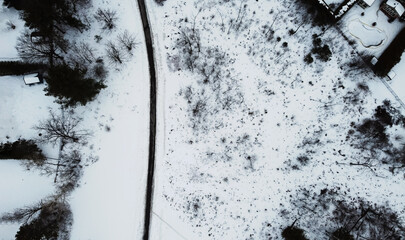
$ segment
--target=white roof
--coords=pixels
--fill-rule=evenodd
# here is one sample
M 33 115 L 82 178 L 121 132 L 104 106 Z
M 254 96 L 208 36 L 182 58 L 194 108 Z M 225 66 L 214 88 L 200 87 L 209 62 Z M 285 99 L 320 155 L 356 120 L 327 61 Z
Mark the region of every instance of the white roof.
M 376 0 L 362 0 L 369 6 L 371 6 L 375 1 Z
M 405 9 L 403 5 L 395 0 L 389 0 L 385 3 L 396 10 L 400 17 L 401 16 L 402 16 L 405 11 Z
M 378 59 L 374 56 L 371 60 L 371 64 L 374 65 L 378 62 Z
M 390 78 L 389 79 L 393 80 L 396 76 L 397 74 L 392 70 L 386 75 Z
M 25 84 L 29 85 L 30 84 L 39 83 L 40 81 L 40 79 L 38 77 L 38 73 L 34 73 L 34 74 L 25 75 L 24 78 L 24 80 Z

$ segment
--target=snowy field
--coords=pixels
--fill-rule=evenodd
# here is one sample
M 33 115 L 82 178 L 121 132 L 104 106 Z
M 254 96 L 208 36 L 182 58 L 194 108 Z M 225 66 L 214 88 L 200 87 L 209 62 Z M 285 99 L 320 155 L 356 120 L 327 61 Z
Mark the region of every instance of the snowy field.
M 50 109 L 58 109 L 52 98 L 44 95 L 44 85 L 26 86 L 21 76 L 17 77 L 0 77 L 0 142 L 15 141 L 21 138 L 29 139 L 37 137 L 37 132 L 32 128 L 47 115 Z M 16 161 L 12 160 L 0 160 L 0 175 L 3 179 L 0 188 L 1 195 L 0 200 L 0 212 L 2 213 L 11 211 L 16 208 L 20 208 L 37 202 L 52 193 L 53 185 L 52 186 L 53 179 L 43 176 L 34 171 L 28 171 Z M 13 239 L 16 232 L 20 224 L 0 224 L 0 239 L 5 240 Z M 44 145 L 42 148 L 45 154 L 50 157 L 57 157 L 57 152 L 52 145 Z
M 224 1 L 220 0 L 167 0 L 160 6 L 153 0 L 147 0 L 153 34 L 158 82 L 158 110 L 155 187 L 152 215 L 151 239 L 281 239 L 281 231 L 299 217 L 297 225 L 305 230 L 309 239 L 325 239 L 325 232 L 315 228 L 329 223 L 318 222 L 312 224 L 313 216 L 296 210 L 292 203 L 299 190 L 305 188 L 317 193 L 327 188 L 338 191 L 346 202 L 361 198 L 379 205 L 385 204 L 398 213 L 401 219 L 405 219 L 405 189 L 403 173 L 392 174 L 384 164 L 375 170 L 349 165 L 369 157 L 367 152 L 359 150 L 350 134 L 354 125 L 373 116 L 375 109 L 387 98 L 396 109 L 401 107 L 371 70 L 352 67 L 360 59 L 336 28 L 314 27 L 302 6 L 291 0 Z M 86 169 L 80 185 L 69 198 L 73 213 L 72 240 L 129 240 L 142 238 L 148 147 L 149 80 L 144 38 L 136 1 L 93 0 L 92 15 L 98 7 L 116 10 L 119 17 L 116 30 L 104 33 L 96 23 L 76 41 L 89 42 L 99 56 L 104 54 L 106 43 L 125 30 L 135 35 L 139 44 L 132 57 L 120 68 L 109 66 L 110 72 L 106 82 L 107 88 L 102 90 L 95 101 L 74 110 L 75 114 L 83 118 L 82 127 L 90 130 L 92 134 L 87 143 L 79 149 L 95 162 Z M 21 136 L 37 136 L 32 126 L 45 117 L 50 108 L 58 108 L 51 97 L 44 96 L 43 85 L 25 86 L 21 77 L 0 77 L 0 141 L 13 140 Z M 8 182 L 1 184 L 0 214 L 35 202 L 53 192 L 52 180 L 34 171 L 26 171 L 14 161 L 0 161 L 0 175 L 6 177 Z M 378 29 L 369 27 L 374 22 L 371 7 L 363 18 L 355 5 L 340 22 L 347 24 L 345 34 L 354 33 L 354 41 L 383 33 L 387 38 L 379 48 L 361 48 L 375 43 L 357 44 L 358 49 L 378 56 L 399 30 L 399 26 L 386 29 L 385 17 L 378 13 Z M 17 56 L 13 46 L 23 23 L 16 18 L 16 12 L 0 9 L 16 21 L 16 31 L 2 30 L 0 57 L 13 58 Z M 303 61 L 314 46 L 314 34 L 318 35 L 321 42 L 329 46 L 332 54 L 325 62 L 313 53 L 313 63 Z M 404 143 L 405 130 L 397 125 L 387 129 L 394 147 Z M 389 84 L 403 97 L 403 61 L 394 68 L 399 76 Z M 12 240 L 19 225 L 0 225 L 0 240 Z M 96 34 L 104 36 L 98 44 L 93 40 Z M 48 146 L 42 146 L 47 153 L 57 154 Z M 0 24 L 4 25 L 6 15 L 0 14 Z
M 0 46 L 2 46 L 0 49 L 0 60 L 7 60 L 17 58 L 18 56 L 17 52 L 15 48 L 15 41 L 19 35 L 23 28 L 24 22 L 19 18 L 18 13 L 15 9 L 11 9 L 5 8 L 2 4 L 4 0 L 0 0 L 0 36 L 1 34 L 0 42 Z M 13 31 L 10 27 L 9 23 L 13 23 L 16 27 Z
M 389 24 L 388 17 L 378 8 L 384 0 L 376 0 L 371 6 L 365 9 L 356 4 L 347 12 L 339 22 L 339 26 L 347 38 L 356 42 L 357 51 L 366 55 L 372 55 L 378 58 L 388 46 L 405 25 L 397 19 Z
M 373 109 L 385 99 L 390 99 L 394 106 L 399 106 L 378 79 L 369 70 L 361 71 L 349 68 L 350 62 L 360 60 L 338 31 L 331 28 L 322 34 L 323 41 L 331 47 L 333 55 L 329 62 L 316 61 L 310 66 L 302 60 L 312 47 L 312 35 L 322 33 L 322 29 L 305 24 L 291 37 L 288 30 L 295 29 L 304 21 L 301 17 L 305 10 L 286 1 L 234 2 L 212 1 L 166 1 L 163 7 L 151 7 L 157 48 L 161 97 L 160 120 L 165 123 L 159 138 L 161 142 L 157 168 L 157 178 L 152 235 L 153 239 L 166 239 L 169 233 L 172 239 L 197 239 L 196 233 L 199 239 L 280 239 L 282 229 L 294 221 L 295 215 L 280 215 L 283 208 L 288 208 L 292 195 L 300 187 L 308 187 L 316 192 L 325 187 L 342 190 L 348 198 L 362 197 L 379 204 L 387 202 L 403 216 L 405 190 L 401 175 L 393 176 L 385 170 L 378 171 L 385 177 L 380 178 L 363 168 L 352 167 L 347 163 L 363 158 L 362 153 L 353 148 L 345 139 L 351 123 L 360 121 L 372 115 Z M 196 69 L 199 63 L 190 67 L 184 45 L 183 36 L 199 41 L 205 71 L 214 75 L 200 74 Z M 361 105 L 346 101 L 353 94 L 361 94 Z M 304 154 L 311 162 L 305 166 L 300 166 L 297 159 Z M 316 234 L 324 234 L 311 229 L 308 234 L 309 239 L 320 239 Z M 371 92 L 361 93 L 359 84 L 367 85 Z M 217 68 L 223 85 L 214 82 Z M 302 219 L 300 227 L 309 230 L 309 225 Z M 309 146 L 311 141 L 317 142 L 316 146 Z M 218 60 L 215 54 L 223 56 Z

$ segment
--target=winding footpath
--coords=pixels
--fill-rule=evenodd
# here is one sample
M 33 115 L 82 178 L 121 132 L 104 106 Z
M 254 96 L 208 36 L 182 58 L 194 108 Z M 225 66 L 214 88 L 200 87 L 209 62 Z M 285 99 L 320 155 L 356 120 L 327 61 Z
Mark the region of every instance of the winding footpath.
M 156 97 L 157 89 L 156 72 L 154 58 L 154 54 L 152 36 L 147 12 L 145 2 L 144 0 L 138 0 L 138 4 L 144 32 L 147 53 L 149 66 L 150 80 L 150 111 L 149 115 L 150 119 L 149 132 L 149 144 L 148 163 L 147 184 L 146 188 L 145 205 L 145 210 L 143 240 L 148 240 L 149 238 L 150 226 L 152 209 L 153 197 L 154 181 L 155 159 L 156 135 Z

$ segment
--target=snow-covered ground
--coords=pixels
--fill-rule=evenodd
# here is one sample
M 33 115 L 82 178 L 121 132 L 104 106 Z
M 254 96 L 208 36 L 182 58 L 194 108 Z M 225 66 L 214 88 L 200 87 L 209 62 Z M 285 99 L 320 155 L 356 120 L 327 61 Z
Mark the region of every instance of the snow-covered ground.
M 0 0 L 0 36 L 1 34 L 0 43 L 0 59 L 1 61 L 18 58 L 17 52 L 15 48 L 15 41 L 20 34 L 24 26 L 24 22 L 19 18 L 18 12 L 14 9 L 8 9 L 3 6 L 3 0 Z M 15 24 L 15 29 L 11 29 L 9 23 Z
M 21 208 L 38 202 L 48 195 L 52 194 L 53 188 L 51 188 L 53 179 L 43 176 L 39 176 L 38 173 L 26 171 L 13 160 L 0 160 L 0 175 L 2 179 L 0 186 L 1 195 L 0 200 L 0 207 L 1 213 L 13 211 L 16 208 Z M 19 224 L 0 224 L 0 240 L 9 240 L 14 239 L 15 234 L 19 228 Z
M 93 6 L 89 12 L 89 17 L 98 7 L 116 10 L 119 18 L 117 24 L 118 28 L 110 32 L 101 31 L 97 23 L 92 30 L 83 34 L 81 39 L 72 40 L 89 42 L 96 50 L 97 55 L 105 54 L 105 44 L 110 40 L 115 41 L 116 36 L 126 30 L 137 37 L 138 46 L 133 57 L 117 70 L 113 66 L 109 66 L 109 76 L 106 82 L 107 88 L 102 91 L 96 100 L 84 107 L 75 108 L 75 114 L 84 119 L 80 127 L 91 130 L 92 134 L 87 145 L 81 148 L 85 155 L 99 160 L 86 169 L 80 187 L 70 198 L 74 221 L 71 239 L 140 239 L 142 234 L 147 165 L 148 130 L 149 122 L 149 81 L 147 60 L 142 28 L 136 2 L 127 0 L 118 2 L 112 1 L 93 1 Z M 6 135 L 12 141 L 21 136 L 28 138 L 38 136 L 33 126 L 48 116 L 49 107 L 58 109 L 57 104 L 53 103 L 54 98 L 45 96 L 44 85 L 25 86 L 21 75 L 17 77 L 0 77 L 0 140 L 6 142 Z M 9 211 L 32 204 L 52 193 L 53 178 L 41 177 L 38 172 L 27 172 L 14 161 L 0 161 L 1 176 L 7 179 L 0 187 L 2 194 L 0 201 L 0 214 Z M 17 20 L 17 30 L 1 32 L 0 60 L 13 58 L 17 56 L 14 46 L 23 24 Z M 17 224 L 0 226 L 0 239 L 9 240 L 13 238 L 18 228 Z M 8 18 L 17 19 L 17 12 L 4 9 L 1 5 L 1 11 L 7 14 Z M 100 43 L 95 43 L 94 37 L 97 33 L 104 37 Z M 4 15 L 0 14 L 2 30 L 3 31 Z
M 20 138 L 31 139 L 37 137 L 37 132 L 32 128 L 47 116 L 50 109 L 58 109 L 57 104 L 53 103 L 54 98 L 45 96 L 43 91 L 44 85 L 25 86 L 22 76 L 4 76 L 0 78 L 0 142 L 4 143 L 8 141 L 13 142 Z M 51 194 L 53 190 L 53 178 L 49 178 L 44 176 L 40 176 L 39 172 L 32 171 L 28 171 L 16 161 L 12 160 L 0 160 L 0 175 L 2 179 L 0 186 L 1 197 L 0 198 L 0 214 L 9 212 L 16 208 L 21 208 L 36 203 Z M 13 239 L 16 232 L 19 226 L 18 224 L 0 224 L 0 239 L 5 240 Z M 45 155 L 51 157 L 57 157 L 58 152 L 54 149 L 52 145 L 42 145 L 42 149 Z
M 325 63 L 316 59 L 312 65 L 308 65 L 302 60 L 312 47 L 312 35 L 323 33 L 322 29 L 305 24 L 291 37 L 288 32 L 302 23 L 299 12 L 304 14 L 304 10 L 293 5 L 288 1 L 231 2 L 211 1 L 167 1 L 162 8 L 149 1 L 157 46 L 160 87 L 160 120 L 165 124 L 160 129 L 160 143 L 157 166 L 152 239 L 270 239 L 280 239 L 281 229 L 294 221 L 293 216 L 285 218 L 280 216 L 280 211 L 291 198 L 291 193 L 300 186 L 310 186 L 314 189 L 339 187 L 350 198 L 361 197 L 383 205 L 386 201 L 403 216 L 405 189 L 400 176 L 393 176 L 385 170 L 380 170 L 385 178 L 378 178 L 368 171 L 343 165 L 363 157 L 344 139 L 352 121 L 358 122 L 371 115 L 376 106 L 386 99 L 390 99 L 394 106 L 400 106 L 370 70 L 360 71 L 349 68 L 350 62 L 360 60 L 340 33 L 331 28 L 322 34 L 323 41 L 329 45 L 333 53 L 332 59 Z M 182 44 L 175 43 L 189 32 L 201 37 L 200 46 L 206 56 L 216 51 L 223 56 L 225 63 L 213 64 L 223 73 L 221 81 L 228 86 L 216 96 L 216 90 L 196 71 L 187 70 Z M 293 171 L 292 166 L 298 164 L 296 158 L 302 155 L 310 157 L 310 164 Z M 343 100 L 353 93 L 361 94 L 362 104 L 358 105 Z M 370 93 L 359 93 L 358 83 L 368 85 Z M 230 108 L 222 108 L 224 99 L 231 99 Z M 312 140 L 320 140 L 316 146 L 305 146 Z M 314 233 L 308 233 L 309 239 L 319 239 Z M 196 31 L 189 30 L 196 26 Z
M 383 167 L 377 171 L 380 177 L 363 168 L 348 166 L 350 162 L 362 159 L 363 155 L 348 142 L 346 137 L 352 123 L 371 116 L 375 108 L 385 99 L 391 100 L 393 106 L 400 108 L 387 89 L 370 70 L 360 71 L 349 66 L 359 58 L 336 28 L 322 29 L 304 21 L 306 10 L 290 1 L 279 0 L 265 1 L 167 0 L 162 7 L 153 0 L 147 0 L 154 39 L 158 80 L 158 117 L 155 190 L 152 217 L 151 239 L 280 239 L 281 230 L 292 223 L 295 216 L 280 214 L 281 209 L 287 208 L 293 192 L 300 187 L 307 187 L 317 191 L 324 188 L 339 188 L 349 200 L 361 197 L 379 204 L 389 204 L 403 219 L 405 212 L 403 175 L 393 175 Z M 82 127 L 92 131 L 92 136 L 81 150 L 99 160 L 86 169 L 80 186 L 70 198 L 74 219 L 71 239 L 80 240 L 141 239 L 142 233 L 145 190 L 147 168 L 149 83 L 147 59 L 142 29 L 136 2 L 132 0 L 116 1 L 94 0 L 90 14 L 99 7 L 115 9 L 119 15 L 118 28 L 111 32 L 103 32 L 97 27 L 86 33 L 77 41 L 86 41 L 102 55 L 107 41 L 115 38 L 118 33 L 127 30 L 137 36 L 138 46 L 132 58 L 119 70 L 111 69 L 106 85 L 95 101 L 75 109 L 75 114 L 83 118 Z M 0 138 L 17 138 L 23 133 L 30 137 L 37 133 L 30 127 L 47 115 L 48 107 L 56 108 L 51 98 L 43 96 L 42 85 L 30 87 L 24 85 L 21 77 L 0 77 L 0 84 Z M 0 162 L 0 174 L 9 176 L 12 184 L 0 184 L 0 190 L 5 197 L 0 199 L 1 213 L 35 202 L 53 191 L 51 180 L 23 170 L 15 161 Z M 331 60 L 326 63 L 316 58 L 312 64 L 305 63 L 304 58 L 313 48 L 312 34 L 319 34 L 324 44 L 328 44 L 332 52 Z M 202 65 L 206 75 L 190 67 L 185 48 L 184 36 L 200 40 L 198 45 L 201 51 L 197 63 Z M 18 225 L 0 225 L 1 238 L 10 240 L 18 229 Z M 350 10 L 343 20 L 347 23 L 356 18 L 370 25 L 356 10 Z M 402 94 L 398 81 L 403 78 L 401 65 L 397 65 L 398 77 L 390 84 Z M 14 35 L 6 38 L 10 50 L 18 34 Z M 301 165 L 297 159 L 304 156 L 309 159 L 307 165 Z M 95 43 L 93 39 L 97 33 L 104 37 L 100 43 Z M 15 58 L 16 52 L 11 50 L 3 56 Z M 319 239 L 316 232 L 308 232 L 310 239 Z M 395 33 L 384 30 L 388 37 L 387 44 Z M 360 90 L 359 84 L 367 85 L 370 91 Z M 361 103 L 350 101 L 360 95 Z M 298 29 L 292 36 L 290 29 Z M 397 135 L 405 134 L 399 129 Z

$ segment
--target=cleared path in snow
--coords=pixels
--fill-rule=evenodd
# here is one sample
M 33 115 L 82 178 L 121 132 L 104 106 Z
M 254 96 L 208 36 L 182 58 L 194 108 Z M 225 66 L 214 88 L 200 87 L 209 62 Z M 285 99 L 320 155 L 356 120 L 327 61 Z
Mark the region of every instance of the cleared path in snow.
M 150 110 L 149 143 L 147 184 L 146 189 L 145 215 L 144 222 L 144 227 L 143 240 L 149 240 L 149 233 L 151 217 L 153 197 L 153 191 L 155 163 L 156 128 L 156 76 L 153 45 L 151 31 L 147 12 L 145 2 L 144 0 L 138 0 L 138 4 L 142 21 L 146 45 L 149 66 L 150 80 Z

